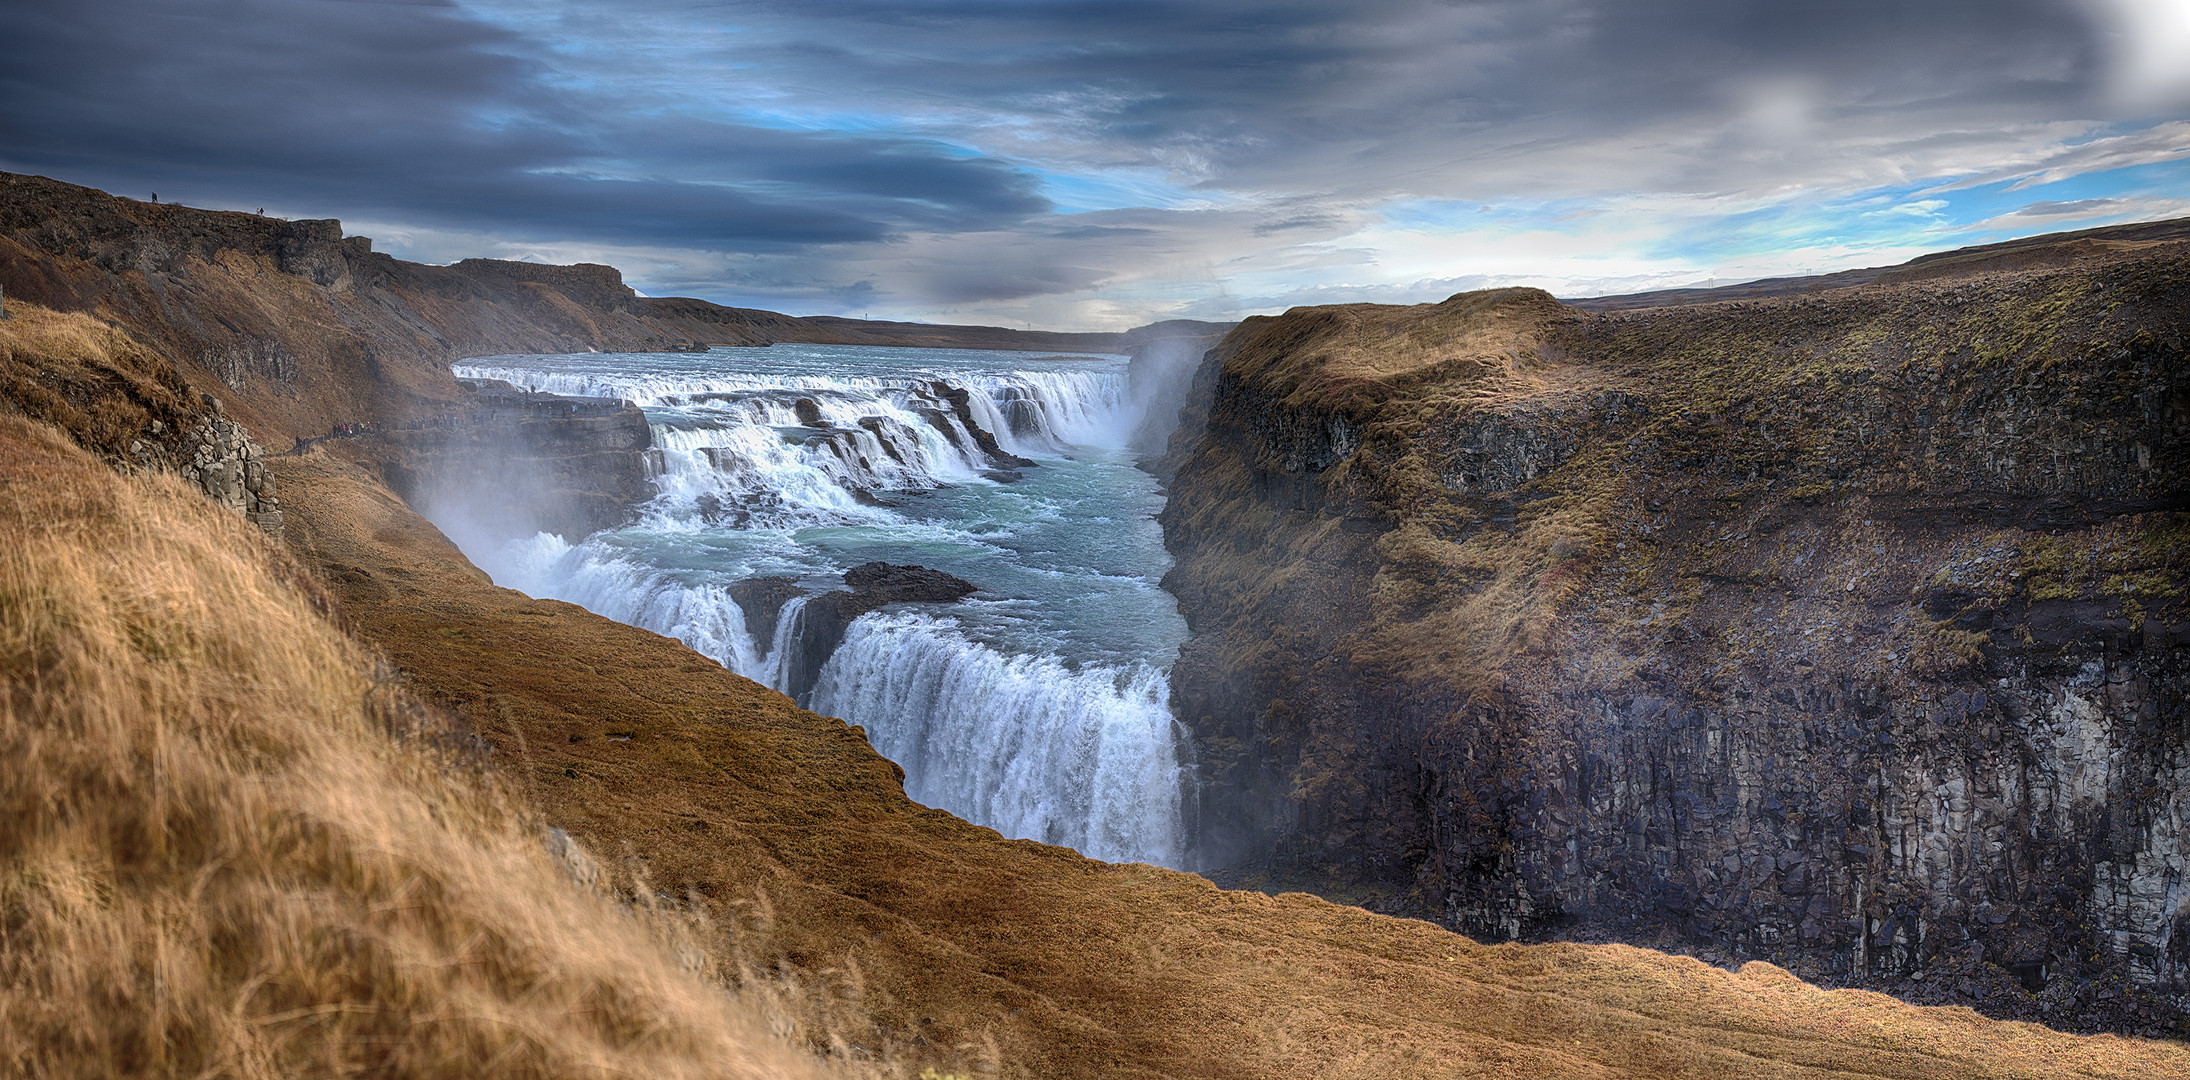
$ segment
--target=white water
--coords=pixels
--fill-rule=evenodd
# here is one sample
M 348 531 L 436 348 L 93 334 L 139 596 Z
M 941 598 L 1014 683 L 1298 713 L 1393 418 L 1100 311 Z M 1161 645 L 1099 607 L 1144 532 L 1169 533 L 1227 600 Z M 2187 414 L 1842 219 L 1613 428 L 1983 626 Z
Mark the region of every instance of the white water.
M 877 749 L 907 769 L 907 793 L 917 800 L 946 806 L 1009 835 L 1069 846 L 1093 857 L 1114 860 L 1142 859 L 1173 844 L 1181 791 L 1175 757 L 1150 746 L 1150 734 L 1172 728 L 1165 673 L 1151 667 L 1069 669 L 1052 656 L 1008 656 L 964 640 L 952 619 L 908 611 L 859 619 L 825 667 L 812 704 L 821 713 L 878 720 L 870 735 Z M 952 717 L 949 723 L 922 722 L 927 717 Z
M 636 526 L 570 542 L 547 534 L 472 556 L 501 583 L 675 637 L 743 675 L 784 690 L 803 597 L 789 601 L 773 625 L 753 634 L 728 588 L 750 576 L 792 576 L 809 595 L 840 587 L 842 570 L 873 559 L 945 569 L 982 587 L 967 603 L 895 605 L 856 620 L 805 700 L 814 709 L 865 726 L 877 749 L 906 768 L 909 795 L 1010 835 L 1072 846 L 1096 858 L 1181 864 L 1181 809 L 1188 778 L 1168 708 L 1166 673 L 1186 632 L 1172 599 L 1155 584 L 1169 564 L 1151 515 L 1161 505 L 1152 480 L 1133 468 L 1123 444 L 1135 421 L 1120 358 L 1042 358 L 1010 353 L 783 345 L 708 353 L 480 358 L 456 372 L 550 392 L 626 398 L 646 408 L 661 457 L 660 492 Z M 968 390 L 968 414 L 1008 452 L 1040 462 L 1012 484 L 985 477 L 992 467 L 933 383 Z M 801 397 L 824 424 L 800 424 Z

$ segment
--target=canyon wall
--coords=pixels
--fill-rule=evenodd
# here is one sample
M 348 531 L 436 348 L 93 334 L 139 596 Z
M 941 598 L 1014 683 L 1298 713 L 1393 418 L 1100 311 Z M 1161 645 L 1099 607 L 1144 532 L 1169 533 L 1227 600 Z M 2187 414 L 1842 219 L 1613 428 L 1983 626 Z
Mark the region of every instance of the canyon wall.
M 1202 850 L 1221 880 L 1306 888 L 1493 938 L 1622 940 L 1691 952 L 1717 962 L 1767 958 L 1809 976 L 2083 1029 L 2173 1030 L 2190 999 L 2190 605 L 2190 362 L 2190 257 L 2182 244 L 2128 243 L 2000 268 L 1799 296 L 1588 315 L 1527 289 L 1459 295 L 1437 306 L 1304 308 L 1243 324 L 1204 362 L 1165 466 L 1177 476 L 1163 521 L 1178 563 L 1168 580 L 1195 632 L 1174 674 L 1175 697 L 1204 771 Z

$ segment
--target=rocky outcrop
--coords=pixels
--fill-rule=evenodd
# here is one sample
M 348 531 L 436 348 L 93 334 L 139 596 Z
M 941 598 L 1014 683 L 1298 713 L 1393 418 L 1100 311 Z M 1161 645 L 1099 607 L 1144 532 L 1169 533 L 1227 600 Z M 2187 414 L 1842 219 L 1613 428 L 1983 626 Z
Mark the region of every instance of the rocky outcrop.
M 277 482 L 262 460 L 263 452 L 242 425 L 222 415 L 216 399 L 207 400 L 211 411 L 186 445 L 189 455 L 179 466 L 183 478 L 200 489 L 216 503 L 238 513 L 269 534 L 281 537 L 283 517 L 277 496 Z
M 809 598 L 798 611 L 787 648 L 796 650 L 788 662 L 785 692 L 795 700 L 804 700 L 815 685 L 823 665 L 842 643 L 848 626 L 858 617 L 890 604 L 909 602 L 951 603 L 977 592 L 978 586 L 944 572 L 913 565 L 895 565 L 877 561 L 854 567 L 842 575 L 849 590 L 832 590 Z M 782 583 L 788 579 L 770 578 L 741 583 L 744 594 L 764 603 L 773 599 L 777 612 L 783 609 Z M 754 613 L 747 612 L 749 626 L 754 625 Z
M 487 386 L 475 390 L 445 414 L 367 432 L 360 454 L 375 465 L 393 490 L 432 519 L 463 535 L 463 542 L 495 543 L 540 532 L 556 533 L 572 543 L 589 533 L 628 524 L 640 505 L 652 497 L 651 429 L 642 411 L 625 402 L 537 393 Z
M 1409 308 L 1306 309 L 1242 324 L 1203 366 L 1206 421 L 1173 441 L 1174 489 L 1163 523 L 1179 564 L 1168 580 L 1196 634 L 1175 670 L 1175 691 L 1205 773 L 1203 844 L 1225 880 L 1285 882 L 1493 937 L 1621 940 L 1681 949 L 1721 962 L 1768 958 L 1809 976 L 2072 1027 L 2159 1031 L 2181 1021 L 2190 986 L 2190 794 L 2190 362 L 2190 259 L 2180 246 L 2103 252 L 2082 262 L 1764 301 L 1586 316 L 1516 290 Z
M 1005 452 L 992 433 L 983 428 L 974 417 L 970 407 L 970 392 L 937 379 L 929 384 L 935 396 L 949 405 L 961 428 L 969 434 L 996 470 L 1012 470 L 1037 466 L 1038 462 Z M 949 424 L 933 423 L 936 429 L 955 441 L 958 435 Z

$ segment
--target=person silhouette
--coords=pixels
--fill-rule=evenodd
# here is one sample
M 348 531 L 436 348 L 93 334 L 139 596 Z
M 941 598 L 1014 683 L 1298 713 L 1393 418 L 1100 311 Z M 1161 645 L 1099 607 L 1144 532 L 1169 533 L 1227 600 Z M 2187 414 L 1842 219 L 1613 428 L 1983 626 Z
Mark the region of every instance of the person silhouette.
M 156 204 L 159 201 L 156 192 L 153 191 L 151 201 Z

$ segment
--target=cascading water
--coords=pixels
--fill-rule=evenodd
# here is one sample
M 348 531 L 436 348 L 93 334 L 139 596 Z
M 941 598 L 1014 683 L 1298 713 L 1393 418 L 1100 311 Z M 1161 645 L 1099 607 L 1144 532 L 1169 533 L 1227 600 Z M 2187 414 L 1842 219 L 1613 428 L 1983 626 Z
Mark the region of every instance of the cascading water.
M 545 534 L 490 552 L 468 552 L 501 583 L 676 637 L 737 672 L 778 689 L 791 689 L 807 600 L 842 585 L 843 570 L 873 560 L 943 569 L 982 588 L 961 604 L 898 604 L 856 619 L 813 681 L 804 704 L 866 727 L 877 748 L 905 768 L 909 795 L 1013 836 L 1069 845 L 1093 857 L 1181 865 L 1182 814 L 1190 801 L 1165 675 L 1187 633 L 1172 598 L 1156 584 L 1170 563 L 1152 518 L 1162 499 L 1122 445 L 1135 422 L 1121 357 L 1039 357 L 1025 353 L 782 344 L 701 354 L 607 354 L 477 358 L 456 373 L 553 393 L 630 399 L 647 411 L 660 457 L 659 494 L 636 525 L 571 542 Z M 772 617 L 749 618 L 737 600 L 739 584 L 759 577 L 797 584 Z M 1005 457 L 983 450 L 984 434 Z

